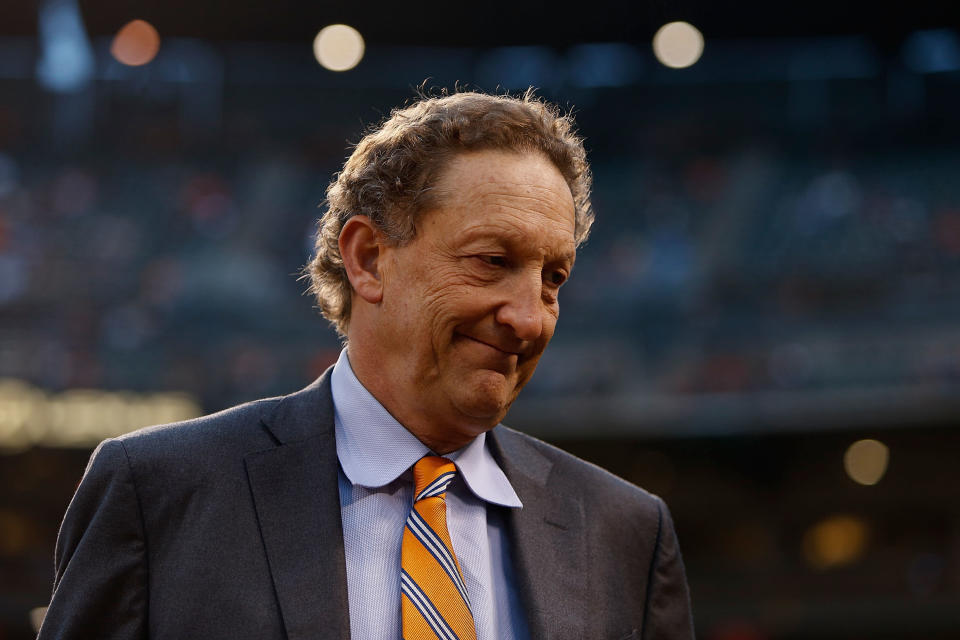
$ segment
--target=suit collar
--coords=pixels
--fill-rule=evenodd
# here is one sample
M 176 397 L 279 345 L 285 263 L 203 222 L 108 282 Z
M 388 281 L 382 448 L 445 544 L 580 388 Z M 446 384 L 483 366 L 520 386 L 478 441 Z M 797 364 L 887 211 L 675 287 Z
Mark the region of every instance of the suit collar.
M 303 440 L 309 437 L 324 435 L 333 436 L 333 407 L 330 383 L 332 368 L 328 368 L 318 379 L 300 391 L 281 397 L 274 403 L 267 404 L 261 416 L 261 421 L 278 444 Z
M 328 638 L 349 638 L 349 611 L 346 582 L 346 571 L 337 474 L 338 465 L 334 440 L 334 421 L 328 371 L 307 388 L 281 399 L 263 414 L 262 422 L 277 443 L 277 447 L 248 454 L 244 460 L 259 525 L 287 636 L 291 640 L 302 640 L 315 637 L 319 631 Z
M 585 560 L 586 546 L 586 532 L 584 506 L 571 486 L 566 488 L 553 461 L 535 446 L 533 440 L 499 425 L 488 434 L 491 450 L 524 504 L 522 510 L 512 510 L 506 515 L 518 588 L 523 598 L 531 637 L 540 638 L 567 637 L 586 637 L 582 622 L 589 617 L 584 605 L 589 600 L 586 587 L 589 570 Z

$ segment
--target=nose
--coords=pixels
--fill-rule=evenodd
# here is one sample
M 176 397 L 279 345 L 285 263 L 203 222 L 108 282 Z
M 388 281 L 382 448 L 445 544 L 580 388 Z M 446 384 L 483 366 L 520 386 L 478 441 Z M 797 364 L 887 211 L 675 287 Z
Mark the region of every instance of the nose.
M 533 341 L 540 338 L 544 329 L 544 316 L 546 312 L 542 288 L 542 277 L 539 270 L 534 273 L 518 273 L 513 277 L 509 279 L 504 301 L 497 310 L 496 319 L 499 324 L 509 326 L 517 338 L 526 341 Z

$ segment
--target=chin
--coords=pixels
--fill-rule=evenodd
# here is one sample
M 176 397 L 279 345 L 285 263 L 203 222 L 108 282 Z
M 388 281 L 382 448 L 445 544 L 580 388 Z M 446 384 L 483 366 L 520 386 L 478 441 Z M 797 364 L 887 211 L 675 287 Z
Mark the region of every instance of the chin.
M 458 385 L 452 390 L 456 399 L 456 404 L 460 412 L 471 418 L 490 422 L 490 427 L 495 426 L 505 415 L 513 399 L 508 391 L 509 381 L 499 373 L 488 371 L 477 379 Z
M 465 402 L 460 403 L 460 411 L 467 416 L 476 420 L 488 423 L 490 427 L 495 426 L 505 416 L 508 405 L 493 398 L 472 398 Z

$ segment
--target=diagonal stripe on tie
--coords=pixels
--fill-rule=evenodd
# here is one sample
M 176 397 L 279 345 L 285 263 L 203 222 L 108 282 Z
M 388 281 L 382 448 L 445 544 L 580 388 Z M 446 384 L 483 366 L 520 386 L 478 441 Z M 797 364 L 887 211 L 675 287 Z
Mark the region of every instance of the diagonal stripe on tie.
M 456 472 L 455 465 L 447 459 L 435 456 L 426 456 L 414 466 L 415 491 L 416 499 L 409 514 L 402 541 L 401 604 L 404 640 L 476 640 L 476 633 L 465 582 L 451 542 L 446 522 L 445 491 Z
M 459 640 L 457 635 L 434 604 L 418 585 L 417 585 L 404 570 L 401 575 L 401 591 L 415 607 L 436 635 L 443 640 Z
M 430 553 L 444 570 L 457 588 L 467 605 L 469 606 L 469 598 L 461 575 L 454 556 L 452 552 L 422 518 L 413 509 L 407 522 L 410 531 L 421 545 Z
M 455 475 L 455 472 L 448 472 L 443 474 L 424 488 L 415 499 L 415 503 L 425 497 L 430 497 L 434 495 L 438 495 L 445 492 L 448 485 Z

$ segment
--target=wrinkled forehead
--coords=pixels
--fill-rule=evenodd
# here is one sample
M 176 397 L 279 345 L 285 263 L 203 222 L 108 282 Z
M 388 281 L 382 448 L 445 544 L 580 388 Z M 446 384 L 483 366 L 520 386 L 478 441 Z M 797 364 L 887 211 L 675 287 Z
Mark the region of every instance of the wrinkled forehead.
M 421 211 L 445 208 L 467 208 L 478 215 L 492 211 L 513 212 L 518 216 L 537 214 L 559 230 L 569 229 L 571 234 L 575 232 L 576 210 L 570 187 L 558 168 L 543 154 L 538 152 L 505 150 L 485 150 L 459 153 L 451 158 L 434 178 L 421 207 Z
M 447 167 L 437 186 L 436 205 L 420 212 L 416 225 L 418 234 L 423 234 L 444 251 L 458 252 L 505 253 L 532 259 L 564 262 L 572 265 L 576 255 L 574 202 L 568 186 L 559 172 L 548 160 L 535 154 L 522 155 L 485 152 L 459 157 Z

